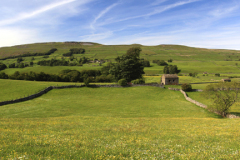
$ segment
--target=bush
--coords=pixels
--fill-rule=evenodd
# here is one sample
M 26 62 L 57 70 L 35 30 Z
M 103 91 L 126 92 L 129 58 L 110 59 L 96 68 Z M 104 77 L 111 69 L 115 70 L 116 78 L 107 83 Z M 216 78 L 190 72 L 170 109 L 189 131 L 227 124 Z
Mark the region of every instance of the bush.
M 192 73 L 189 73 L 189 76 L 193 77 L 197 77 L 198 73 L 196 72 Z
M 168 62 L 172 62 L 174 60 L 170 59 L 169 58 Z
M 127 84 L 127 80 L 125 79 L 120 79 L 118 82 L 119 85 L 122 86 L 126 86 Z
M 183 83 L 181 87 L 183 91 L 192 91 L 192 86 L 189 84 L 184 83 L 184 85 Z
M 164 66 L 169 65 L 163 60 L 161 60 L 156 63 L 160 66 Z
M 44 55 L 43 58 L 49 58 L 49 55 Z
M 132 80 L 131 83 L 134 84 L 145 84 L 145 80 L 143 79 L 135 79 L 137 80 Z
M 150 67 L 150 62 L 147 60 L 143 60 L 142 62 L 144 67 Z
M 216 73 L 215 75 L 216 77 L 220 77 L 220 73 Z
M 168 65 L 170 66 L 165 66 L 163 70 L 164 74 L 177 74 L 181 72 L 182 71 L 177 69 L 179 68 L 175 65 Z
M 90 82 L 90 79 L 89 78 L 85 78 L 84 81 L 85 86 L 88 86 Z

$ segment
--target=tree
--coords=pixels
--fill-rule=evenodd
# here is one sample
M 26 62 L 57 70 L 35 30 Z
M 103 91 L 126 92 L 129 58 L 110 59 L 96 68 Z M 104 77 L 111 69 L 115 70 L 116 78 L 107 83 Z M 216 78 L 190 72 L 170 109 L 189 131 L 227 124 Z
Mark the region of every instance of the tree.
M 204 95 L 208 98 L 212 99 L 213 103 L 214 104 L 208 107 L 208 108 L 213 111 L 218 113 L 224 117 L 226 117 L 232 105 L 238 101 L 238 94 L 240 90 L 240 83 L 234 82 L 229 83 L 229 82 L 226 83 L 224 82 L 217 84 L 212 84 L 207 86 L 204 91 Z
M 7 68 L 7 66 L 5 64 L 0 62 L 0 70 L 3 70 Z
M 164 66 L 169 65 L 163 60 L 161 60 L 156 63 L 160 66 Z
M 150 67 L 150 62 L 147 60 L 142 60 L 143 66 L 146 67 Z
M 192 87 L 191 84 L 190 84 L 185 83 L 181 85 L 182 90 L 185 91 L 192 91 Z
M 115 59 L 116 63 L 111 65 L 110 68 L 109 73 L 113 75 L 117 81 L 121 79 L 126 79 L 128 83 L 135 79 L 139 79 L 142 78 L 142 74 L 144 74 L 144 67 L 140 59 L 139 58 L 141 49 L 138 47 L 132 47 L 134 48 L 130 48 L 125 55 L 121 56 L 119 56 Z
M 140 47 L 131 47 L 133 48 L 129 48 L 127 51 L 126 55 L 131 56 L 139 57 L 140 55 L 141 50 L 142 51 Z
M 180 73 L 181 70 L 178 70 L 178 67 L 175 65 L 168 65 L 170 66 L 165 66 L 163 70 L 164 74 L 176 74 Z
M 22 57 L 20 57 L 17 59 L 17 63 L 19 63 L 23 61 L 24 61 Z

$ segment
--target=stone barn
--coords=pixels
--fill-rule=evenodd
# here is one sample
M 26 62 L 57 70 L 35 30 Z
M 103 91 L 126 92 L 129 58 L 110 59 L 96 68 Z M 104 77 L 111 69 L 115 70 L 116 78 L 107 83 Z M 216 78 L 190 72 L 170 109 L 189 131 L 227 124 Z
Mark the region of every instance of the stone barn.
M 178 85 L 179 83 L 179 79 L 177 75 L 175 74 L 164 74 L 161 79 L 161 84 L 168 85 Z

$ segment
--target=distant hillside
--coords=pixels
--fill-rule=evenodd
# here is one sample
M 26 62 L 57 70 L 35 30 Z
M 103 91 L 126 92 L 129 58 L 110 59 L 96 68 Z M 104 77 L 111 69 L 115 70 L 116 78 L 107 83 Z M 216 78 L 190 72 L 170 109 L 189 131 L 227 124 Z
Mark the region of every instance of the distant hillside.
M 43 53 L 48 51 L 53 48 L 58 48 L 57 52 L 54 53 L 54 57 L 61 57 L 65 53 L 69 52 L 69 49 L 74 48 L 83 48 L 86 50 L 85 55 L 90 58 L 103 59 L 113 59 L 120 55 L 125 54 L 128 48 L 135 46 L 139 46 L 142 48 L 141 57 L 149 60 L 158 59 L 167 60 L 171 58 L 178 61 L 191 61 L 195 60 L 200 61 L 212 60 L 212 59 L 220 61 L 231 60 L 238 60 L 240 59 L 239 55 L 240 51 L 234 50 L 207 49 L 190 47 L 179 45 L 168 45 L 148 46 L 144 46 L 139 44 L 125 45 L 104 45 L 96 43 L 88 42 L 52 42 L 48 43 L 40 43 L 20 45 L 10 47 L 6 47 L 0 48 L 0 58 L 19 55 L 29 53 Z

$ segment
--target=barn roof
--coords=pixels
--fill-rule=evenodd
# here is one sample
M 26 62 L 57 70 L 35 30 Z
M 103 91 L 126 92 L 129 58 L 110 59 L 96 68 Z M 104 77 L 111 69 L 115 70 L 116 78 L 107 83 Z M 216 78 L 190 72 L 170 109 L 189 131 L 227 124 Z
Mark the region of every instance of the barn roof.
M 177 78 L 179 77 L 175 74 L 165 74 L 161 77 L 170 78 Z

